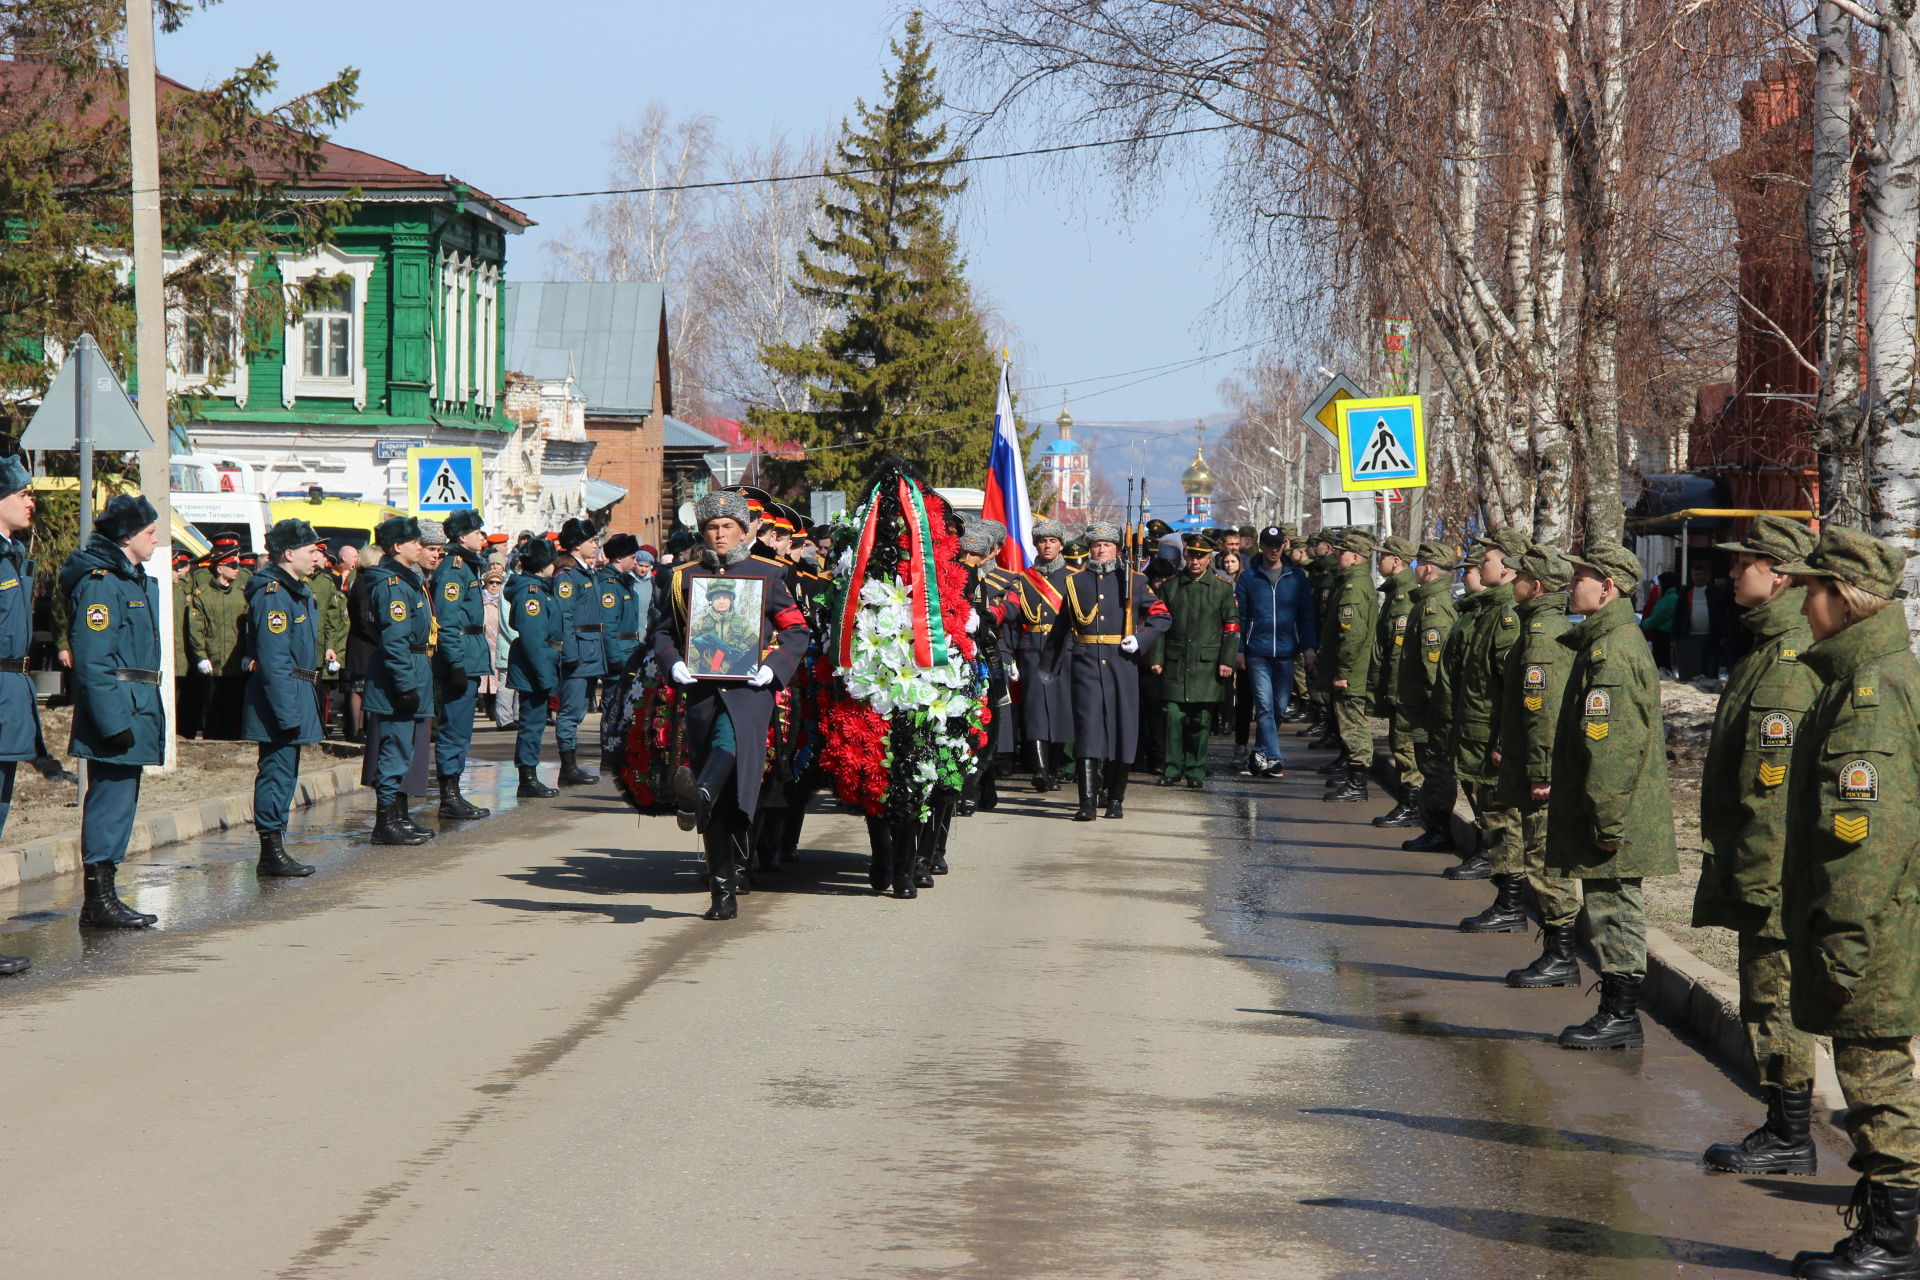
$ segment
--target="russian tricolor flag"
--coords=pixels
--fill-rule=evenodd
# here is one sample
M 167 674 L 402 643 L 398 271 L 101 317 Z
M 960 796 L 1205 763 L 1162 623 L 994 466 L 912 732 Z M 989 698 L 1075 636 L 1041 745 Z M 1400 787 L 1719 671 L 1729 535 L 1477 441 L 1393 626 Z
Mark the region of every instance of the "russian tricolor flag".
M 1034 561 L 1034 552 L 1031 541 L 1032 515 L 1011 399 L 1008 365 L 1003 364 L 998 389 L 993 438 L 982 510 L 982 517 L 999 521 L 1008 528 L 1008 537 L 998 553 L 998 560 L 1006 568 L 1016 572 L 1025 571 Z

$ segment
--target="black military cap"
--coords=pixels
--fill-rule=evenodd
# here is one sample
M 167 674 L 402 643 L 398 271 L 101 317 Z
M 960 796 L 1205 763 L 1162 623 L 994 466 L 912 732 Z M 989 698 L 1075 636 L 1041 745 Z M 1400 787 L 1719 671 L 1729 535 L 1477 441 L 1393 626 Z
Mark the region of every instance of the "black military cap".
M 598 533 L 590 522 L 576 518 L 567 520 L 560 531 L 559 542 L 561 549 L 570 552 L 587 542 L 595 539 Z
M 443 529 L 449 541 L 454 541 L 468 533 L 483 529 L 484 522 L 479 512 L 472 509 L 466 509 L 449 513 L 442 522 Z
M 520 566 L 523 571 L 530 574 L 535 574 L 554 564 L 556 557 L 553 544 L 544 539 L 534 539 L 526 543 L 519 553 Z
M 618 560 L 627 556 L 636 555 L 640 548 L 637 538 L 631 534 L 624 533 L 613 535 L 607 539 L 603 549 L 608 560 Z
M 94 523 L 95 530 L 110 541 L 121 542 L 157 522 L 159 513 L 143 495 L 118 494 L 112 497 Z
M 403 515 L 385 518 L 374 530 L 374 540 L 381 547 L 390 549 L 410 541 L 419 541 L 421 537 L 420 523 L 416 517 Z
M 287 550 L 315 545 L 320 540 L 314 528 L 306 521 L 295 517 L 278 521 L 268 532 L 267 545 L 269 554 L 277 554 Z

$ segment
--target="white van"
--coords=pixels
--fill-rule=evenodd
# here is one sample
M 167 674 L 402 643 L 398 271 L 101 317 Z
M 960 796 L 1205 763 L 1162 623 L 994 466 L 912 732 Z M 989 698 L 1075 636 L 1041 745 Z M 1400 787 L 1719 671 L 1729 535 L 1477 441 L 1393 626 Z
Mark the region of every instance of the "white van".
M 248 464 L 201 454 L 170 456 L 171 501 L 174 512 L 210 540 L 227 533 L 238 537 L 246 551 L 260 553 L 266 552 L 266 534 L 272 523 L 267 497 L 259 492 L 253 470 Z

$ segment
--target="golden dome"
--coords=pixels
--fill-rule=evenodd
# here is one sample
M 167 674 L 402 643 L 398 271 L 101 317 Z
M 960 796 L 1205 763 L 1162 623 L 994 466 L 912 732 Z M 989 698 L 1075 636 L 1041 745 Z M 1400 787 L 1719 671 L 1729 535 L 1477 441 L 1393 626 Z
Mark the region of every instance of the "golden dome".
M 1195 457 L 1192 463 L 1181 475 L 1181 485 L 1186 494 L 1194 496 L 1211 496 L 1214 489 L 1214 481 L 1205 459 L 1201 445 L 1197 442 Z M 1196 428 L 1197 435 L 1204 428 Z

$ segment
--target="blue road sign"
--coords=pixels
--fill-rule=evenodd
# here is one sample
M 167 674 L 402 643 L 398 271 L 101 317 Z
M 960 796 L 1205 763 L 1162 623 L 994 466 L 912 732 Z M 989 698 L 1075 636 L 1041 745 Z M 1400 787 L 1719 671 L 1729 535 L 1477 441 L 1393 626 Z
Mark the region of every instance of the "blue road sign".
M 1425 441 L 1420 399 L 1414 396 L 1362 400 L 1340 400 L 1336 405 L 1342 488 L 1349 491 L 1383 490 L 1423 486 L 1428 483 Z
M 415 447 L 407 450 L 412 515 L 436 516 L 468 508 L 481 509 L 483 501 L 482 486 L 483 469 L 480 449 L 473 447 Z

